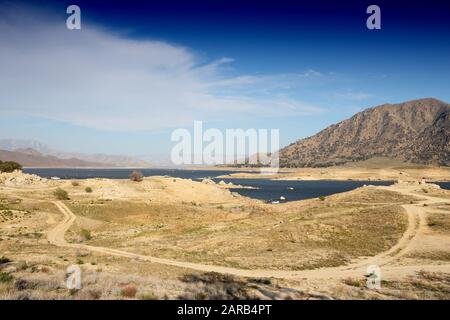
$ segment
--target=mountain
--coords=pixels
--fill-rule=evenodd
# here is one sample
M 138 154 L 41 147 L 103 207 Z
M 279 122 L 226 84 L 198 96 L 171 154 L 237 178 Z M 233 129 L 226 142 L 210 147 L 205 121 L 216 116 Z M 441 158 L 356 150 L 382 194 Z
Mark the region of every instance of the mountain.
M 330 126 L 313 136 L 297 141 L 280 150 L 280 165 L 286 167 L 314 167 L 338 165 L 349 162 L 362 161 L 377 157 L 384 157 L 413 163 L 422 164 L 450 166 L 450 104 L 431 98 L 427 98 L 396 104 L 385 104 L 365 110 L 344 121 Z
M 38 141 L 34 140 L 16 139 L 0 139 L 0 149 L 10 151 L 12 151 L 30 149 L 34 150 L 42 154 L 49 154 L 52 150 L 47 146 Z
M 44 155 L 33 149 L 28 148 L 26 149 L 18 149 L 21 151 L 14 151 L 0 150 L 0 160 L 5 161 L 14 161 L 20 164 L 25 167 L 104 167 L 109 166 L 104 163 L 92 162 L 84 161 L 76 158 L 66 159 L 61 159 L 54 156 Z
M 52 152 L 52 155 L 56 156 L 62 159 L 78 158 L 79 159 L 90 162 L 99 162 L 104 163 L 108 166 L 128 167 L 139 168 L 148 167 L 152 165 L 150 163 L 133 157 L 117 155 L 97 154 L 70 153 L 60 152 Z
M 21 152 L 24 150 L 33 150 L 42 155 L 51 156 L 65 160 L 70 160 L 74 158 L 87 162 L 100 163 L 104 166 L 121 167 L 148 167 L 152 165 L 149 162 L 132 157 L 119 155 L 95 154 L 74 153 L 64 152 L 57 150 L 55 150 L 38 141 L 33 140 L 11 139 L 0 139 L 0 149 L 8 151 L 14 151 Z

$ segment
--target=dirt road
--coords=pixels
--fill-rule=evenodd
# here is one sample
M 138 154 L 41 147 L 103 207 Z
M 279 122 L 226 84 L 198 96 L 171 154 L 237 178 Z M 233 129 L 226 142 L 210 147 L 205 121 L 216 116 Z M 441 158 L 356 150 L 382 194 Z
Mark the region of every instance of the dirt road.
M 423 198 L 424 200 L 417 204 L 402 205 L 408 216 L 408 228 L 396 245 L 378 255 L 357 261 L 345 266 L 319 269 L 296 271 L 270 270 L 255 269 L 251 270 L 212 265 L 185 262 L 142 255 L 111 248 L 69 243 L 65 239 L 65 233 L 77 218 L 72 211 L 61 201 L 53 202 L 64 216 L 64 220 L 48 233 L 48 240 L 56 246 L 80 249 L 98 253 L 129 258 L 147 262 L 156 263 L 207 272 L 214 272 L 246 277 L 306 279 L 338 279 L 350 277 L 361 277 L 367 273 L 367 267 L 373 265 L 379 266 L 384 277 L 394 277 L 403 276 L 421 270 L 433 272 L 450 272 L 450 264 L 422 265 L 395 265 L 396 260 L 413 250 L 427 229 L 425 204 L 429 205 L 450 202 L 450 200 L 414 194 L 411 189 L 398 187 L 384 187 L 389 190 L 393 190 L 403 194 Z

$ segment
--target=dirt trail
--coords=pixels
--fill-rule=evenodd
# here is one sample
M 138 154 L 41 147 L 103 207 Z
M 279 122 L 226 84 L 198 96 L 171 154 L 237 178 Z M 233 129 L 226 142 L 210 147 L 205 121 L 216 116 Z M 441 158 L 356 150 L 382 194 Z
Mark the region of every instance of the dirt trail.
M 449 200 L 427 196 L 420 196 L 411 192 L 411 190 L 396 187 L 395 191 L 425 199 L 417 204 L 402 205 L 408 216 L 408 227 L 398 243 L 386 251 L 375 256 L 360 260 L 345 266 L 308 270 L 294 271 L 251 269 L 240 269 L 221 266 L 186 262 L 160 258 L 132 253 L 126 251 L 104 247 L 67 243 L 65 239 L 65 234 L 77 217 L 72 212 L 61 200 L 53 202 L 64 215 L 64 220 L 48 233 L 48 241 L 57 246 L 81 249 L 103 254 L 118 256 L 149 262 L 208 272 L 214 272 L 246 277 L 262 277 L 308 279 L 337 279 L 351 277 L 359 277 L 366 274 L 368 265 L 376 265 L 381 267 L 383 276 L 401 276 L 423 270 L 434 272 L 450 272 L 450 264 L 432 265 L 417 265 L 411 266 L 391 265 L 395 261 L 414 249 L 427 227 L 425 216 L 427 211 L 425 205 L 449 202 Z M 392 192 L 392 188 L 385 187 Z

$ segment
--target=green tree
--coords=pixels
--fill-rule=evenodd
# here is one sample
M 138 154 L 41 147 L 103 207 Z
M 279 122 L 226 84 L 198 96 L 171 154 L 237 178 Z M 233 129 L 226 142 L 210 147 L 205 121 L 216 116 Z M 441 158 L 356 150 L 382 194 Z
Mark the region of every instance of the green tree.
M 60 188 L 57 188 L 53 193 L 55 197 L 59 200 L 69 200 L 68 192 Z
M 21 170 L 22 168 L 22 167 L 19 163 L 12 161 L 4 161 L 4 162 L 0 160 L 0 172 L 12 172 L 16 170 Z

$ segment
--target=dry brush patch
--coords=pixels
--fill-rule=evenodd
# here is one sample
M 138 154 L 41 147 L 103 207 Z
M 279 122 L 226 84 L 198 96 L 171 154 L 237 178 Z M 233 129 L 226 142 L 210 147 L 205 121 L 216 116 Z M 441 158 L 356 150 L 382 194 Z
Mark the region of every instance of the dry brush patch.
M 368 289 L 366 286 L 366 278 L 349 278 L 342 281 L 346 288 L 338 290 L 334 290 L 333 295 L 339 299 L 425 299 L 429 299 L 433 300 L 437 299 L 448 300 L 450 297 L 450 274 L 444 273 L 437 273 L 422 271 L 418 271 L 415 275 L 409 276 L 401 280 L 381 280 L 381 289 Z
M 431 230 L 441 233 L 446 234 L 450 234 L 450 213 L 443 213 L 429 212 L 427 216 L 428 226 L 429 226 Z

